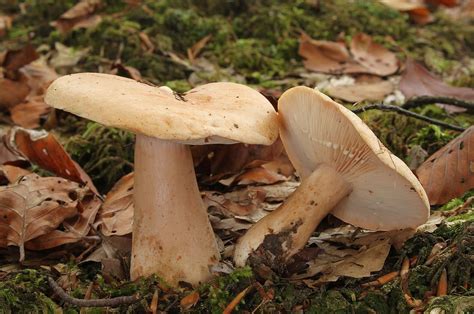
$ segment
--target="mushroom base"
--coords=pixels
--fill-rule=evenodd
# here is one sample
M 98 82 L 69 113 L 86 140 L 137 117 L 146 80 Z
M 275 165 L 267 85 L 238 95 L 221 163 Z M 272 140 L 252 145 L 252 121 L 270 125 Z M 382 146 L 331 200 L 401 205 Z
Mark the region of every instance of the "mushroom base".
M 290 197 L 277 209 L 260 220 L 241 237 L 236 246 L 234 256 L 234 261 L 237 266 L 244 266 L 250 254 L 258 249 L 269 235 L 284 235 L 284 241 L 280 241 L 280 247 L 272 254 L 277 255 L 280 262 L 288 261 L 289 258 L 301 250 L 305 245 L 309 238 L 321 221 L 342 199 L 350 194 L 352 190 L 351 185 L 344 180 L 332 167 L 322 164 L 308 177 L 307 177 Z
M 134 215 L 131 268 L 131 279 L 157 274 L 168 283 L 176 286 L 181 280 L 195 285 L 204 282 L 210 278 L 209 266 L 217 263 L 219 259 L 219 253 L 215 237 L 200 195 L 195 175 L 191 153 L 188 146 L 169 142 L 137 134 L 135 153 Z

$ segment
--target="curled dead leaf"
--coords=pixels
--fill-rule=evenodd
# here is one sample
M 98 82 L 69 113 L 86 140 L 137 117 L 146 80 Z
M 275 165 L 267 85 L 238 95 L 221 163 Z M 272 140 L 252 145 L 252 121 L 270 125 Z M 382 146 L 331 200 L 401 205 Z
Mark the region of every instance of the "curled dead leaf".
M 364 72 L 364 68 L 356 63 L 351 57 L 344 43 L 336 42 L 314 40 L 304 33 L 302 33 L 300 37 L 300 41 L 298 53 L 305 59 L 303 62 L 305 67 L 310 70 L 318 72 L 337 74 L 338 73 L 355 73 Z
M 31 45 L 27 45 L 17 50 L 9 50 L 6 55 L 4 59 L 3 66 L 6 70 L 7 77 L 11 79 L 16 79 L 17 75 L 16 71 L 17 71 L 24 66 L 30 63 L 39 58 L 39 56 L 35 48 Z
M 53 135 L 45 131 L 36 131 L 18 127 L 14 127 L 7 136 L 9 140 L 8 146 L 14 151 L 31 162 L 38 165 L 42 168 L 52 172 L 64 178 L 87 185 L 97 194 L 98 193 L 90 178 L 78 164 L 74 162 L 62 146 Z
M 467 191 L 474 188 L 474 150 L 471 148 L 474 147 L 474 126 L 472 126 L 465 131 L 431 156 L 417 169 L 416 173 L 428 196 L 431 205 L 444 204 L 453 198 L 461 196 Z
M 33 96 L 27 98 L 25 102 L 17 105 L 10 109 L 11 117 L 12 120 L 15 124 L 25 128 L 38 128 L 40 125 L 40 118 L 47 115 L 51 111 L 51 107 L 46 104 L 43 96 Z
M 187 295 L 180 301 L 180 305 L 183 310 L 187 310 L 194 306 L 199 300 L 200 296 L 198 292 L 196 291 L 193 292 Z
M 57 177 L 42 178 L 35 174 L 31 174 L 21 178 L 18 182 L 5 187 L 0 187 L 0 247 L 4 247 L 14 245 L 20 247 L 20 261 L 24 261 L 25 255 L 24 249 L 26 242 L 50 232 L 55 229 L 66 219 L 72 217 L 77 214 L 78 210 L 77 206 L 79 198 L 78 196 L 84 193 L 84 188 L 82 188 L 76 183 Z
M 97 25 L 101 22 L 101 17 L 93 13 L 99 8 L 101 4 L 101 0 L 81 0 L 74 6 L 63 14 L 61 15 L 59 19 L 51 23 L 51 25 L 57 28 L 60 32 L 65 33 L 75 29 L 82 28 L 86 28 L 93 27 Z
M 130 173 L 120 179 L 108 193 L 103 204 L 98 216 L 97 225 L 101 225 L 101 231 L 105 236 L 118 235 L 124 235 L 132 233 L 133 217 L 134 208 L 133 203 L 133 192 L 134 180 L 133 173 Z
M 381 81 L 373 83 L 356 83 L 352 85 L 346 85 L 328 86 L 326 89 L 328 95 L 335 98 L 341 99 L 348 102 L 359 102 L 365 100 L 383 100 L 385 96 L 393 92 L 394 88 L 393 84 L 388 81 Z
M 47 249 L 70 243 L 74 243 L 85 239 L 90 231 L 90 227 L 94 221 L 97 213 L 102 203 L 96 194 L 86 187 L 82 187 L 80 191 L 76 194 L 70 193 L 69 196 L 72 199 L 76 199 L 77 203 L 77 215 L 63 221 L 62 224 L 62 230 L 54 230 L 50 232 L 33 239 L 26 243 L 26 248 L 33 250 L 40 250 Z
M 399 87 L 403 94 L 408 98 L 419 96 L 443 96 L 456 98 L 470 101 L 474 101 L 474 89 L 463 87 L 458 87 L 450 86 L 445 83 L 439 78 L 430 72 L 422 65 L 411 59 L 406 61 L 406 67 L 401 79 Z M 449 105 L 442 105 L 445 110 L 451 113 L 465 111 L 465 109 Z
M 355 61 L 367 69 L 364 73 L 369 73 L 381 76 L 387 76 L 394 73 L 398 70 L 398 61 L 394 53 L 391 52 L 381 45 L 375 43 L 369 35 L 361 33 L 353 36 L 350 46 L 350 49 Z
M 0 78 L 0 107 L 11 108 L 22 102 L 26 98 L 30 91 L 30 89 L 25 82 L 19 82 L 7 79 Z

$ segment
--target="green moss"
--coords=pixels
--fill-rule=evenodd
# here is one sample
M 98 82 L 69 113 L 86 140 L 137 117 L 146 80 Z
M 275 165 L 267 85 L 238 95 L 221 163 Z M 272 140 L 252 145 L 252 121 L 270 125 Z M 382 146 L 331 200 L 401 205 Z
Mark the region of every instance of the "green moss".
M 65 147 L 72 159 L 79 163 L 85 171 L 91 178 L 100 191 L 105 192 L 109 190 L 122 176 L 133 170 L 133 159 L 134 137 L 131 133 L 121 130 L 106 127 L 97 123 L 90 122 L 85 125 L 84 131 L 78 130 L 81 134 L 70 137 L 66 143 Z
M 57 304 L 48 297 L 49 289 L 46 277 L 41 272 L 31 269 L 27 269 L 15 274 L 9 275 L 0 282 L 0 313 L 54 313 L 59 308 Z
M 252 270 L 248 266 L 234 271 L 228 275 L 217 278 L 210 283 L 201 286 L 200 291 L 201 295 L 205 295 L 206 299 L 195 309 L 198 311 L 208 311 L 212 313 L 221 313 L 222 311 L 236 295 L 253 283 L 254 277 Z M 245 300 L 242 300 L 241 304 L 245 304 Z
M 345 299 L 341 292 L 334 290 L 330 290 L 319 295 L 311 299 L 311 306 L 308 311 L 308 313 L 335 313 L 333 314 L 340 313 L 340 314 L 347 313 L 352 313 L 352 307 L 350 303 Z

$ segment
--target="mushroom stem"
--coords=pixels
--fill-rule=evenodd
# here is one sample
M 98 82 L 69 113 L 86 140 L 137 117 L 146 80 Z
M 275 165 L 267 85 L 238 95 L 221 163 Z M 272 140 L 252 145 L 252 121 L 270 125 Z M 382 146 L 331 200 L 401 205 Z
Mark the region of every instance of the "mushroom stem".
M 208 280 L 210 276 L 209 266 L 217 263 L 219 259 L 219 252 L 213 231 L 200 195 L 195 175 L 191 153 L 188 146 L 141 135 L 136 136 L 135 156 L 134 213 L 131 270 L 131 279 L 157 274 L 171 285 L 177 285 L 181 280 L 195 285 Z
M 282 246 L 276 249 L 282 252 L 271 252 L 277 255 L 283 254 L 278 260 L 288 261 L 288 259 L 303 248 L 311 235 L 324 217 L 345 197 L 351 193 L 352 188 L 336 170 L 326 164 L 321 164 L 311 175 L 307 177 L 290 197 L 277 209 L 260 220 L 241 237 L 236 246 L 234 254 L 234 261 L 237 266 L 244 266 L 250 254 L 260 246 L 268 235 L 280 235 L 284 238 L 277 241 Z

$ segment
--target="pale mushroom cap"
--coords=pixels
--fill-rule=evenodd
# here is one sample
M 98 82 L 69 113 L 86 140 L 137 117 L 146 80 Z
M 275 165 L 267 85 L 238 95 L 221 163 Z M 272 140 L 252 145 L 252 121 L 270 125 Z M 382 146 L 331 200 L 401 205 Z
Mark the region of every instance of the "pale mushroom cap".
M 429 215 L 429 203 L 425 192 L 418 180 L 404 162 L 390 152 L 358 116 L 320 92 L 306 87 L 296 87 L 287 91 L 279 98 L 279 109 L 281 126 L 280 135 L 291 161 L 303 179 L 313 172 L 319 164 L 324 163 L 333 166 L 345 180 L 352 184 L 353 192 L 338 204 L 332 212 L 338 218 L 357 226 L 373 230 L 392 230 L 415 227 L 424 223 Z
M 237 142 L 269 145 L 275 141 L 278 136 L 277 114 L 271 104 L 263 95 L 249 87 L 240 84 L 224 82 L 207 84 L 194 88 L 182 96 L 171 93 L 166 90 L 114 75 L 94 73 L 82 73 L 64 76 L 53 82 L 46 93 L 45 102 L 51 106 L 106 125 L 157 138 L 190 144 L 232 143 Z

